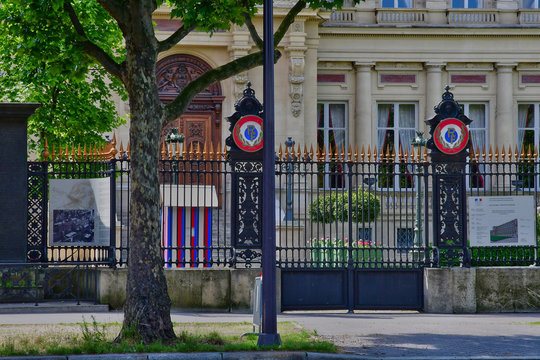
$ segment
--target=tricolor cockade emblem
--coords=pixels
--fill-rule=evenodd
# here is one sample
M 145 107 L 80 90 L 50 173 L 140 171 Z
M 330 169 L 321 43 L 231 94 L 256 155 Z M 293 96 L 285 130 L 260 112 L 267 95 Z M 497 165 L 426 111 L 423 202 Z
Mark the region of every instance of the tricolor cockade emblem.
M 261 149 L 263 145 L 263 121 L 260 117 L 253 115 L 248 115 L 239 119 L 235 125 L 233 131 L 233 138 L 237 146 L 242 150 L 248 152 L 255 152 Z
M 469 139 L 469 133 L 465 124 L 459 120 L 454 118 L 448 118 L 443 120 L 436 126 L 433 138 L 436 147 L 442 152 L 446 154 L 455 154 L 460 152 L 467 146 Z

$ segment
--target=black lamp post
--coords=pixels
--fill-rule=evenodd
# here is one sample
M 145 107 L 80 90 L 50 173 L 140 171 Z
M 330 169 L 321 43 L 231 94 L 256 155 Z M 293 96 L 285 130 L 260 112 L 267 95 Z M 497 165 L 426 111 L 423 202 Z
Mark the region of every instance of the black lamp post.
M 263 169 L 262 236 L 263 299 L 262 332 L 258 339 L 258 346 L 272 346 L 281 344 L 281 340 L 277 330 L 276 287 L 276 255 L 275 232 L 275 167 L 274 108 L 274 58 L 273 13 L 273 1 L 264 0 L 264 8 L 263 26 L 264 32 L 264 69 L 263 86 L 264 90 L 263 155 Z
M 284 144 L 288 148 L 287 169 L 286 207 L 285 221 L 294 221 L 293 212 L 293 199 L 292 195 L 293 177 L 292 173 L 294 168 L 292 154 L 292 150 L 296 142 L 292 140 L 292 137 L 288 137 Z
M 173 149 L 171 153 L 176 154 L 176 158 L 182 157 L 183 152 L 184 134 L 178 134 L 178 128 L 174 127 L 170 129 L 170 131 L 165 138 L 165 142 L 167 143 L 167 147 L 172 144 Z M 171 168 L 174 172 L 174 183 L 177 184 L 178 182 L 178 172 L 177 163 L 173 162 L 171 164 Z
M 414 247 L 418 248 L 422 246 L 422 234 L 423 230 L 421 217 L 422 207 L 422 187 L 420 179 L 421 169 L 421 165 L 417 163 L 416 170 L 417 175 L 416 188 L 416 212 L 414 232 Z M 411 145 L 418 148 L 421 157 L 423 148 L 426 147 L 427 139 L 423 138 L 423 132 L 416 131 L 417 136 L 412 140 Z

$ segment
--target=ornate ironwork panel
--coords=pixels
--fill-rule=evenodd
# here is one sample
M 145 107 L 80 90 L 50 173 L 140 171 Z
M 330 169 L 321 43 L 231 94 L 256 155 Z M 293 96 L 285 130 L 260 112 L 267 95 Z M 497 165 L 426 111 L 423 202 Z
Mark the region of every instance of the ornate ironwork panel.
M 26 256 L 27 262 L 47 262 L 47 224 L 48 202 L 47 173 L 48 162 L 28 162 L 28 201 L 27 244 Z
M 462 247 L 466 245 L 466 218 L 464 209 L 465 207 L 466 196 L 464 169 L 464 164 L 451 165 L 449 164 L 435 164 L 433 206 L 439 211 L 434 211 L 434 223 L 435 245 L 439 247 Z
M 236 248 L 260 248 L 262 243 L 261 237 L 262 231 L 262 190 L 262 162 L 256 161 L 236 161 L 232 163 L 232 182 L 234 185 L 232 188 L 232 232 L 233 246 Z

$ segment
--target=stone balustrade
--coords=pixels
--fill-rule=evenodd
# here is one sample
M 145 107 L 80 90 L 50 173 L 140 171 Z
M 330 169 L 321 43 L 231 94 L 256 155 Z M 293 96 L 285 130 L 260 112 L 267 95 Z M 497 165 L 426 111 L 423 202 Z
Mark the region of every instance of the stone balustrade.
M 540 25 L 540 9 L 521 9 L 513 10 L 487 9 L 448 9 L 434 10 L 422 8 L 391 8 L 363 9 L 345 9 L 332 12 L 327 15 L 326 26 L 344 26 L 358 25 L 358 26 L 375 24 L 386 25 L 424 24 L 427 25 L 448 25 L 453 26 L 498 25 L 504 26 L 511 25 L 520 25 L 529 26 Z M 371 12 L 372 15 L 367 15 Z
M 427 10 L 423 9 L 376 9 L 376 18 L 378 24 L 421 24 L 426 23 L 427 15 Z
M 450 9 L 447 13 L 448 24 L 453 25 L 475 25 L 498 24 L 499 22 L 499 15 L 497 10 L 471 9 Z

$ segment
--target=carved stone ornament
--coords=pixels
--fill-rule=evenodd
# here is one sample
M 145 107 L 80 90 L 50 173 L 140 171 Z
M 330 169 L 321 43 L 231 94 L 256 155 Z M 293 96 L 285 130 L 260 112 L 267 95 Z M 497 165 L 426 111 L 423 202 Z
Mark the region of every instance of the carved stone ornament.
M 299 117 L 301 113 L 302 108 L 303 96 L 303 84 L 305 80 L 304 72 L 305 64 L 305 58 L 290 58 L 289 71 L 290 95 L 292 103 L 291 104 L 291 111 L 294 117 Z
M 240 100 L 242 98 L 244 89 L 246 88 L 246 84 L 248 83 L 249 79 L 247 72 L 246 72 L 233 76 L 234 90 L 234 96 L 236 101 Z
M 159 93 L 160 97 L 169 95 L 174 96 L 178 95 L 188 84 L 212 68 L 204 61 L 196 57 L 185 54 L 176 54 L 165 58 L 159 61 L 156 66 L 156 73 Z M 216 83 L 210 86 L 201 92 L 198 96 L 216 96 L 221 94 L 220 84 Z

